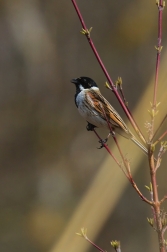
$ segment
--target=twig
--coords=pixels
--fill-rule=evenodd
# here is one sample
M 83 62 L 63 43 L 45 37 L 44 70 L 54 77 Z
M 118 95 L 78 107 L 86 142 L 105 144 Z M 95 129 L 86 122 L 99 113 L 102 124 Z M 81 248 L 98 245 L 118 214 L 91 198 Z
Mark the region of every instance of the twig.
M 160 129 L 167 118 L 167 113 L 158 127 L 156 131 L 153 136 L 152 140 L 153 142 L 153 140 L 157 134 Z
M 167 201 L 167 195 L 165 195 L 162 199 L 161 201 L 160 199 L 160 204 L 162 204 L 166 199 Z
M 153 204 L 153 202 L 149 200 L 145 197 L 143 195 L 137 186 L 132 177 L 130 173 L 129 180 L 131 184 L 138 194 L 142 200 L 143 201 L 152 206 Z
M 159 72 L 160 60 L 160 56 L 162 49 L 162 44 L 161 46 L 162 40 L 162 13 L 164 8 L 164 4 L 163 0 L 159 0 L 155 3 L 157 3 L 158 9 L 158 42 L 156 47 L 155 47 L 157 51 L 156 65 L 155 82 L 154 87 L 153 102 L 153 106 L 154 110 L 156 108 L 157 98 L 158 79 Z
M 107 144 L 106 145 L 100 136 L 99 136 L 95 129 L 93 129 L 94 132 L 97 137 L 98 137 L 99 141 L 102 145 L 112 157 L 114 160 L 118 165 L 120 168 L 120 163 L 119 162 L 112 153 Z
M 167 134 L 167 129 L 158 139 L 155 143 L 156 144 L 164 138 Z
M 94 243 L 88 238 L 86 240 L 97 249 L 101 252 L 107 252 L 105 251 L 98 246 Z
M 101 252 L 106 252 L 94 243 L 88 238 L 86 232 L 87 234 L 87 229 L 83 228 L 81 228 L 81 233 L 75 233 L 79 236 L 82 237 L 86 240 L 97 249 Z
M 157 46 L 155 46 L 156 52 L 157 50 L 156 65 L 155 75 L 154 90 L 153 96 L 152 111 L 152 121 L 151 123 L 152 127 L 150 133 L 149 140 L 151 141 L 153 137 L 154 125 L 155 116 L 157 111 L 157 97 L 158 79 L 159 75 L 160 59 L 161 52 L 163 47 L 162 46 L 162 14 L 164 7 L 164 1 L 162 0 L 157 0 L 156 3 L 158 7 L 158 39 Z
M 160 58 L 160 56 L 162 49 L 162 44 L 161 46 L 162 40 L 162 12 L 164 8 L 165 4 L 163 0 L 157 0 L 156 2 L 158 9 L 158 40 L 156 48 L 155 46 L 157 53 L 156 61 L 155 80 L 154 87 L 153 100 L 151 114 L 151 128 L 149 136 L 149 149 L 148 147 L 149 154 L 149 158 L 150 174 L 153 193 L 153 206 L 155 214 L 156 230 L 158 234 L 159 247 L 159 251 L 161 252 L 165 252 L 166 251 L 164 242 L 163 231 L 162 219 L 161 216 L 160 203 L 158 195 L 156 172 L 158 166 L 155 167 L 155 164 L 153 154 L 155 146 L 155 143 L 153 146 L 152 141 L 154 134 L 154 129 L 155 117 L 157 113 L 157 106 L 158 108 L 157 99 L 158 78 L 159 74 Z
M 105 118 L 108 125 L 108 127 L 110 131 L 110 133 L 111 133 L 113 138 L 115 142 L 121 157 L 124 163 L 124 164 L 126 168 L 127 163 L 126 165 L 125 159 L 122 152 L 117 140 L 117 138 L 116 138 L 114 130 L 113 130 L 111 125 L 106 114 L 104 109 L 102 105 L 100 103 L 101 106 L 102 112 L 103 110 L 103 114 Z

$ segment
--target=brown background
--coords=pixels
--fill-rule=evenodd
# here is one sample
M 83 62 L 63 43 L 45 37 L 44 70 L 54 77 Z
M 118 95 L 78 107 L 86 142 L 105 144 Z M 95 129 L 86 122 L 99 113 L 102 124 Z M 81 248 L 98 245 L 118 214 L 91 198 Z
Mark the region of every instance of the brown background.
M 103 87 L 106 79 L 95 58 L 84 36 L 80 34 L 81 26 L 71 1 L 41 0 L 0 0 L 0 7 L 0 144 L 0 251 L 7 252 L 35 252 L 54 251 L 70 223 L 71 217 L 75 218 L 75 211 L 85 196 L 102 165 L 108 155 L 104 150 L 97 150 L 98 142 L 93 134 L 85 130 L 86 122 L 79 116 L 74 103 L 75 87 L 69 82 L 72 78 L 82 76 L 92 77 L 99 85 L 102 92 L 121 114 L 125 118 L 121 109 L 113 94 Z M 142 106 L 142 98 L 148 85 L 154 76 L 156 55 L 154 47 L 157 43 L 157 9 L 154 1 L 134 0 L 122 1 L 102 0 L 77 0 L 88 27 L 93 27 L 91 35 L 99 53 L 114 81 L 119 76 L 123 77 L 124 91 L 132 111 L 138 104 L 141 108 L 140 113 L 136 119 L 143 132 L 147 136 L 144 124 L 149 118 L 147 111 L 152 95 L 152 88 L 148 97 L 146 108 Z M 156 233 L 147 224 L 146 217 L 152 217 L 150 208 L 140 200 L 129 184 L 121 192 L 120 201 L 113 206 L 112 213 L 108 214 L 94 238 L 95 242 L 105 250 L 112 251 L 110 241 L 116 239 L 122 241 L 122 251 L 157 251 Z M 149 172 L 145 156 L 134 178 L 143 192 L 149 199 L 149 195 L 144 188 L 145 184 L 149 184 Z M 166 180 L 166 173 L 165 166 L 159 172 L 159 179 L 158 183 L 162 197 L 166 192 L 165 186 Z M 105 193 L 101 189 L 85 212 L 89 213 L 91 208 L 100 198 L 105 197 Z M 80 241 L 80 246 L 72 250 L 67 250 L 71 242 L 64 243 L 64 251 L 79 252 L 85 241 L 77 237 Z M 163 44 L 165 50 L 166 40 L 166 29 L 167 17 L 165 8 L 163 22 Z M 166 77 L 162 81 L 164 88 L 158 97 L 158 102 L 163 95 L 165 105 Z M 112 199 L 117 190 L 114 185 L 110 195 Z M 88 247 L 84 251 L 94 252 L 96 248 Z M 81 223 L 77 223 L 77 232 L 82 228 Z M 100 210 L 96 209 L 94 215 L 100 216 Z M 119 170 L 119 176 L 125 181 L 123 174 Z M 125 153 L 128 152 L 129 141 L 126 145 Z M 118 169 L 115 164 L 108 169 Z M 116 184 L 121 188 L 121 183 L 117 179 Z M 88 236 L 91 228 L 88 223 Z M 104 137 L 107 132 L 100 131 Z M 105 177 L 100 179 L 105 183 Z M 134 159 L 131 166 L 135 166 Z M 96 222 L 92 225 L 96 228 Z M 130 152 L 129 157 L 134 155 Z M 103 208 L 107 207 L 104 202 Z M 106 202 L 110 199 L 106 197 Z

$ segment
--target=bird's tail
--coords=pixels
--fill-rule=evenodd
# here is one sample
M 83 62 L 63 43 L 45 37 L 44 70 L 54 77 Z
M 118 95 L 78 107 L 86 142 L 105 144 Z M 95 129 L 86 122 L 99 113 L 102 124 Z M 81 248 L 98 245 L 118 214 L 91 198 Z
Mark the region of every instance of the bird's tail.
M 146 147 L 136 139 L 136 138 L 130 130 L 125 131 L 124 129 L 124 131 L 120 128 L 116 128 L 116 132 L 120 135 L 128 139 L 131 139 L 143 152 L 144 153 L 147 155 L 148 154 L 148 150 L 147 147 Z
M 134 135 L 132 135 L 131 140 L 144 152 L 147 156 L 148 152 L 148 149 L 136 139 Z

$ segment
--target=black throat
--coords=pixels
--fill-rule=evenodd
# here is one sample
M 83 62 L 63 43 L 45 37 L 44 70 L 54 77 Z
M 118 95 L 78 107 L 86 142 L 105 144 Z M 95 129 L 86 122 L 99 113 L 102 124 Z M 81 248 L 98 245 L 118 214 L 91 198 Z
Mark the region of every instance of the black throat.
M 76 100 L 76 99 L 78 95 L 81 91 L 78 84 L 74 85 L 76 86 L 76 93 L 74 97 L 76 107 L 78 107 Z
M 78 109 L 78 106 L 76 100 L 78 94 L 76 93 L 74 97 L 75 104 Z

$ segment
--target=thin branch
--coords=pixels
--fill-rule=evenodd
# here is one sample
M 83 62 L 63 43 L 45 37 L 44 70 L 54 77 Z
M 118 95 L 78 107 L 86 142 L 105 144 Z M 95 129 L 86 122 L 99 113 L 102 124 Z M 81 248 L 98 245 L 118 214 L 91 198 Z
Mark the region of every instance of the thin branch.
M 85 228 L 81 228 L 81 233 L 75 233 L 79 236 L 82 237 L 86 240 L 97 249 L 101 252 L 106 252 L 90 240 L 87 236 L 87 229 Z
M 162 204 L 166 199 L 167 201 L 167 195 L 165 195 L 162 199 L 161 201 L 160 199 L 160 204 Z
M 153 136 L 152 141 L 154 139 L 160 129 L 167 118 L 167 114 L 166 114 L 159 126 Z
M 155 46 L 156 52 L 157 50 L 156 63 L 155 75 L 154 90 L 153 95 L 152 112 L 151 110 L 152 117 L 151 124 L 152 126 L 149 137 L 149 140 L 152 141 L 154 129 L 154 124 L 155 116 L 157 112 L 157 97 L 158 81 L 159 73 L 160 61 L 160 57 L 162 49 L 162 14 L 164 7 L 164 1 L 162 0 L 157 0 L 156 3 L 158 7 L 158 39 L 157 46 Z
M 167 134 L 167 129 L 158 139 L 155 143 L 157 143 L 163 139 Z
M 162 235 L 164 238 L 164 235 L 167 229 L 167 226 L 165 226 L 162 230 Z
M 106 143 L 105 144 L 103 140 L 99 135 L 93 127 L 93 130 L 96 136 L 98 137 L 99 141 L 102 145 L 102 147 L 104 147 L 114 160 L 122 171 L 123 171 L 124 175 L 128 178 L 129 181 L 129 176 L 128 175 L 123 168 L 121 164 L 120 162 L 119 164 L 119 162 L 112 153 L 107 144 Z M 124 163 L 125 165 L 125 162 Z
M 101 252 L 107 252 L 105 251 L 98 246 L 94 243 L 87 237 L 86 240 L 97 249 Z
M 156 229 L 158 234 L 159 246 L 159 251 L 161 252 L 165 252 L 165 248 L 163 235 L 162 230 L 162 220 L 160 216 L 161 216 L 160 203 L 158 194 L 157 181 L 155 167 L 154 159 L 152 150 L 152 146 L 150 144 L 149 149 L 149 156 L 150 174 L 151 180 L 153 192 L 153 205 L 152 205 L 154 209 L 155 213 L 155 217 Z
M 155 146 L 155 143 L 153 146 L 152 142 L 153 138 L 158 131 L 163 122 L 166 118 L 165 117 L 158 129 L 154 135 L 154 129 L 155 117 L 157 113 L 157 108 L 159 104 L 157 102 L 157 97 L 158 81 L 159 73 L 160 61 L 160 57 L 162 49 L 162 14 L 165 4 L 166 3 L 162 0 L 156 0 L 156 2 L 158 9 L 158 40 L 156 48 L 157 54 L 156 60 L 155 79 L 154 85 L 153 100 L 151 114 L 151 128 L 149 136 L 149 142 L 150 142 L 148 150 L 149 152 L 149 159 L 150 173 L 151 181 L 153 192 L 153 207 L 155 212 L 156 228 L 157 234 L 158 232 L 159 250 L 161 252 L 165 252 L 166 250 L 164 240 L 163 226 L 162 222 L 160 204 L 157 185 L 157 180 L 156 173 L 158 166 L 155 167 L 155 164 L 153 154 Z M 160 137 L 164 137 L 164 133 L 163 135 Z
M 161 42 L 162 44 L 162 14 L 164 7 L 164 5 L 163 0 L 159 0 L 157 1 L 158 11 L 158 40 L 156 48 L 157 52 L 156 65 L 155 82 L 154 87 L 153 104 L 153 108 L 156 108 L 157 98 L 158 79 L 159 73 L 160 60 L 160 56 L 162 48 Z
M 152 206 L 153 204 L 153 202 L 149 200 L 145 197 L 143 195 L 137 186 L 132 177 L 131 175 L 129 179 L 129 180 L 131 184 L 138 194 L 142 200 L 143 201 Z
M 127 166 L 126 161 L 125 163 L 125 159 L 122 152 L 117 140 L 117 138 L 116 138 L 114 130 L 113 130 L 110 122 L 109 121 L 104 109 L 102 105 L 100 103 L 101 107 L 101 110 L 102 108 L 103 114 L 104 116 L 108 125 L 109 131 L 110 129 L 110 134 L 112 134 L 112 136 L 115 142 L 121 157 L 124 163 L 125 167 Z
M 97 130 L 93 129 L 94 132 L 97 137 L 98 137 L 99 141 L 102 145 L 112 157 L 119 167 L 122 165 L 119 163 L 119 162 L 112 153 L 107 144 L 105 144 L 101 137 L 99 135 L 96 131 Z
M 156 160 L 155 173 L 160 166 L 161 162 L 161 156 L 163 155 L 159 156 L 157 160 Z
M 123 100 L 126 107 L 128 108 L 128 102 L 127 102 L 123 91 L 122 82 L 122 78 L 118 77 L 118 80 L 116 81 L 116 85 L 119 89 L 120 94 L 121 94 Z

